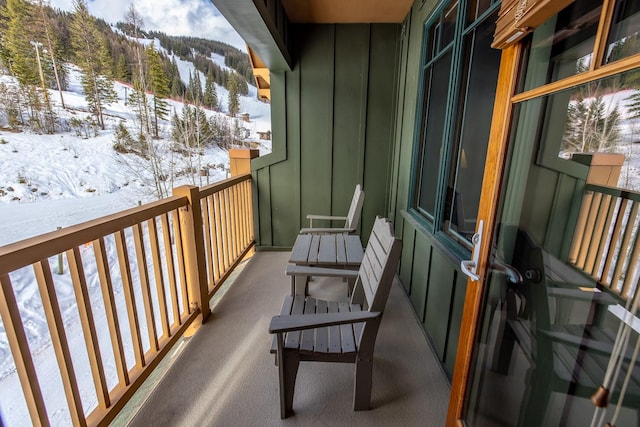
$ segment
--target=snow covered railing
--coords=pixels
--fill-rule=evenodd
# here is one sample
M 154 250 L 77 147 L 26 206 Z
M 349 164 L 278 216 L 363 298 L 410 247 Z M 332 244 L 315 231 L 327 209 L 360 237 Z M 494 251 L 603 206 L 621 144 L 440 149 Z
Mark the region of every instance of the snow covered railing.
M 569 257 L 569 261 L 596 279 L 600 283 L 626 300 L 632 299 L 637 290 L 640 271 L 640 219 L 638 213 L 640 205 L 640 193 L 617 188 L 587 184 L 583 196 Z
M 243 175 L 200 188 L 187 186 L 176 188 L 172 197 L 12 244 L 0 248 L 0 314 L 17 373 L 23 388 L 25 402 L 34 425 L 50 425 L 63 419 L 76 425 L 106 425 L 113 419 L 188 327 L 204 321 L 209 313 L 209 299 L 254 245 L 251 188 L 251 175 Z M 46 318 L 50 343 L 34 349 L 28 325 L 23 322 L 25 310 L 40 310 L 39 316 Z M 34 359 L 48 348 L 55 356 L 61 379 L 59 385 L 43 372 Z M 25 307 L 17 295 L 30 286 L 41 295 L 42 307 Z M 61 395 L 65 397 L 68 416 L 59 417 L 61 409 L 56 404 Z M 65 272 L 56 272 L 59 253 L 66 258 Z

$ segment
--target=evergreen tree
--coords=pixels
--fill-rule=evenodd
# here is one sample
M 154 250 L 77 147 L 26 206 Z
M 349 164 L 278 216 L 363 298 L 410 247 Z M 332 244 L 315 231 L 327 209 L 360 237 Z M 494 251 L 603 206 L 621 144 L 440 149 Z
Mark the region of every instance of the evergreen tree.
M 640 90 L 636 90 L 634 93 L 625 99 L 627 102 L 627 107 L 630 118 L 640 118 Z
M 170 92 L 172 97 L 180 98 L 185 96 L 185 86 L 180 76 L 180 75 L 176 60 L 174 55 L 171 64 L 171 76 L 172 76 Z
M 142 48 L 140 44 L 136 43 L 134 48 L 137 67 L 133 83 L 134 89 L 130 98 L 131 104 L 138 117 L 140 124 L 140 135 L 144 133 L 149 134 L 151 131 L 151 120 L 149 112 L 148 100 L 146 94 L 148 87 L 145 70 Z M 138 39 L 141 34 L 144 23 L 141 17 L 133 5 L 130 6 L 125 15 L 125 21 L 131 31 L 134 38 Z M 146 142 L 150 138 L 144 138 Z
M 57 41 L 51 20 L 46 14 L 45 7 L 49 3 L 45 4 L 45 0 L 37 0 L 37 7 L 38 11 L 35 23 L 37 28 L 41 29 L 39 35 L 43 44 L 48 52 L 55 78 L 56 84 L 58 89 L 62 107 L 66 108 L 62 91 L 63 89 L 62 84 L 61 73 L 59 70 L 58 62 L 56 58 L 59 44 Z
M 16 118 L 18 122 L 23 122 L 22 111 L 26 112 L 28 122 L 38 131 L 44 130 L 48 133 L 55 133 L 55 116 L 48 95 L 47 87 L 40 56 L 40 48 L 34 34 L 34 11 L 32 6 L 24 0 L 8 0 L 2 11 L 2 15 L 5 19 L 3 27 L 2 48 L 0 52 L 3 61 L 11 72 L 17 79 L 20 86 L 18 100 L 25 103 L 24 108 L 18 108 L 19 114 Z M 40 89 L 36 89 L 39 84 Z
M 212 109 L 217 110 L 218 108 L 218 101 L 217 90 L 215 84 L 212 70 L 210 69 L 207 75 L 205 86 L 205 89 L 203 97 L 203 101 L 205 106 Z
M 193 100 L 198 106 L 202 103 L 203 99 L 203 90 L 199 71 L 196 70 L 193 79 L 193 89 L 192 87 Z
M 125 54 L 120 54 L 117 61 L 115 77 L 122 82 L 126 82 L 130 81 L 130 76 L 129 69 L 127 63 Z
M 229 92 L 228 95 L 228 111 L 230 116 L 235 117 L 239 112 L 240 104 L 239 102 L 238 85 L 237 79 L 234 73 L 230 73 L 228 78 L 227 87 Z
M 7 0 L 6 7 L 2 9 L 2 16 L 6 19 L 5 24 L 2 29 L 2 60 L 12 74 L 18 81 L 22 85 L 37 85 L 39 81 L 37 62 L 34 49 L 31 43 L 32 39 L 31 34 L 29 30 L 33 21 L 33 12 L 30 4 L 24 0 Z
M 77 64 L 82 71 L 81 83 L 91 112 L 95 115 L 101 129 L 105 129 L 103 114 L 104 106 L 116 100 L 117 98 L 110 75 L 111 68 L 110 64 L 111 60 L 102 35 L 99 31 L 95 18 L 89 15 L 86 0 L 73 0 L 74 14 L 71 26 L 72 41 L 77 58 Z
M 148 59 L 149 86 L 153 94 L 153 100 L 154 134 L 155 138 L 159 138 L 159 130 L 158 119 L 165 120 L 168 118 L 169 109 L 168 104 L 164 99 L 170 95 L 169 83 L 164 71 L 160 54 L 155 49 L 153 43 L 146 49 L 146 55 Z

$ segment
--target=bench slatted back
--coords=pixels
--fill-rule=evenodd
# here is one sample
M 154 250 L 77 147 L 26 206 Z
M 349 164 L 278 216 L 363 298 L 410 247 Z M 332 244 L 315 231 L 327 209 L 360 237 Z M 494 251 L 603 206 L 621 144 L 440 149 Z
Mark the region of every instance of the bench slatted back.
M 390 222 L 383 218 L 377 217 L 367 245 L 362 263 L 360 267 L 358 279 L 355 286 L 362 286 L 369 310 L 383 312 L 391 285 L 394 278 L 402 247 L 402 241 L 394 237 L 393 229 Z
M 364 197 L 365 195 L 360 184 L 357 184 L 354 193 L 347 216 L 347 219 L 345 223 L 345 228 L 352 229 L 357 229 L 360 219 L 364 201 Z

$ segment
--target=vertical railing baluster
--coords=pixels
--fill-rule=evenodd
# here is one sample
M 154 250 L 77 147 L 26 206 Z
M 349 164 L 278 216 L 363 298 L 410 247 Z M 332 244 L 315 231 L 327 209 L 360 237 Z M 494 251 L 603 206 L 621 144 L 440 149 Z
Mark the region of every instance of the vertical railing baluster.
M 142 228 L 140 224 L 135 224 L 132 226 L 139 277 L 140 287 L 141 290 L 147 328 L 147 333 L 151 350 L 158 351 L 159 347 L 152 301 L 151 300 L 151 293 L 146 256 Z
M 618 283 L 626 257 L 626 250 L 629 246 L 631 240 L 633 229 L 633 225 L 636 219 L 639 207 L 638 203 L 632 201 L 631 209 L 628 217 L 626 223 L 624 235 L 620 248 L 614 271 L 611 281 L 610 287 L 618 293 L 622 293 Z
M 610 209 L 611 201 L 612 197 L 609 195 L 602 195 L 599 206 L 592 236 L 584 268 L 586 272 L 595 277 L 595 271 L 600 265 L 599 261 L 607 239 L 605 233 L 608 233 L 608 226 L 612 213 Z
M 104 237 L 93 241 L 93 246 L 96 260 L 97 270 L 101 288 L 110 335 L 111 342 L 119 384 L 124 386 L 128 386 L 130 382 L 126 365 L 124 352 L 116 304 L 111 277 L 109 270 L 108 260 Z
M 208 207 L 209 217 L 211 229 L 211 242 L 212 250 L 211 267 L 214 275 L 213 277 L 214 287 L 216 283 L 217 284 L 220 278 L 220 269 L 218 261 L 219 257 L 219 252 L 217 234 L 216 227 L 217 229 L 216 219 L 214 197 L 215 197 L 215 193 L 206 198 L 207 203 Z
M 232 227 L 231 226 L 232 256 L 230 257 L 232 265 L 237 258 L 239 253 L 239 246 L 237 238 L 238 235 L 237 230 L 238 223 L 237 218 L 236 189 L 236 185 L 229 188 L 229 194 L 230 202 L 229 204 L 231 221 Z
M 581 204 L 576 224 L 574 236 L 569 255 L 569 261 L 575 265 L 577 264 L 579 254 L 585 242 L 585 229 L 590 207 L 594 192 L 592 191 L 585 191 Z
M 181 296 L 183 305 L 182 312 L 185 317 L 190 313 L 190 310 L 188 296 L 188 286 L 186 276 L 186 265 L 184 257 L 183 239 L 184 239 L 179 212 L 178 210 L 174 210 L 172 213 L 176 250 L 178 265 L 178 270 L 180 285 Z
M 158 235 L 157 229 L 156 218 L 152 218 L 147 221 L 147 226 L 152 255 L 154 273 L 161 325 L 162 325 L 163 331 L 161 338 L 165 338 L 171 336 L 171 330 L 169 324 L 166 298 L 164 278 L 161 259 Z
M 593 197 L 589 209 L 587 219 L 586 218 L 585 231 L 583 237 L 583 243 L 580 249 L 576 265 L 581 269 L 585 269 L 586 260 L 590 245 L 593 238 L 594 229 L 602 195 L 600 192 L 593 195 Z
M 245 248 L 248 243 L 247 228 L 247 219 L 248 219 L 246 214 L 247 210 L 246 199 L 246 181 L 240 182 L 241 206 L 241 218 L 242 240 L 242 247 Z
M 210 219 L 209 206 L 207 202 L 208 197 L 206 197 L 200 201 L 201 205 L 203 220 L 204 224 L 203 225 L 204 229 L 203 232 L 205 240 L 205 246 L 206 260 L 208 276 L 208 288 L 211 289 L 215 286 L 215 278 L 213 264 L 213 248 L 211 234 L 211 226 Z
M 10 349 L 12 353 L 15 366 L 22 388 L 32 424 L 36 426 L 50 426 L 48 416 L 39 382 L 31 354 L 27 338 L 9 275 L 0 275 L 0 316 L 2 320 Z
M 225 271 L 224 264 L 224 250 L 225 244 L 223 240 L 223 222 L 221 204 L 222 204 L 220 191 L 214 194 L 215 200 L 216 238 L 218 249 L 218 258 L 217 256 L 218 269 L 220 273 L 220 276 L 223 276 Z
M 172 241 L 168 215 L 169 214 L 165 213 L 161 215 L 161 223 L 167 269 L 167 274 L 169 281 L 169 289 L 171 300 L 171 306 L 173 318 L 173 322 L 171 326 L 172 327 L 176 326 L 182 323 L 181 320 L 179 308 L 176 277 L 174 255 L 172 248 Z
M 627 227 L 634 229 L 635 233 L 633 240 L 633 248 L 628 258 L 626 263 L 625 276 L 622 287 L 619 294 L 626 298 L 630 294 L 630 290 L 632 285 L 635 271 L 637 267 L 640 256 L 640 230 L 636 229 L 636 222 L 634 216 L 633 221 L 627 222 Z
M 68 340 L 67 340 L 62 317 L 48 260 L 45 259 L 33 265 L 36 278 L 43 305 L 44 312 L 46 317 L 53 346 L 58 364 L 65 393 L 72 423 L 76 426 L 85 426 L 86 424 L 77 382 L 71 357 Z
M 82 258 L 78 247 L 74 247 L 66 252 L 70 274 L 72 281 L 85 342 L 89 359 L 90 366 L 99 406 L 102 410 L 106 410 L 111 404 L 100 350 L 99 342 L 87 287 Z
M 606 258 L 602 274 L 600 277 L 600 282 L 611 288 L 611 281 L 609 280 L 609 276 L 613 262 L 615 253 L 616 253 L 617 244 L 620 238 L 622 227 L 625 222 L 624 218 L 627 210 L 628 199 L 624 198 L 618 198 L 618 210 L 608 247 L 606 251 Z
M 227 245 L 226 255 L 225 260 L 225 272 L 229 269 L 233 261 L 233 247 L 232 224 L 231 205 L 230 192 L 228 187 L 223 191 L 225 202 L 225 206 L 224 204 L 225 212 L 226 224 L 225 229 Z
M 136 363 L 135 366 L 142 369 L 146 364 L 140 332 L 140 326 L 133 287 L 129 257 L 126 238 L 124 230 L 120 230 L 114 234 L 118 256 L 118 261 L 121 273 L 121 277 L 130 332 L 131 333 L 133 350 Z

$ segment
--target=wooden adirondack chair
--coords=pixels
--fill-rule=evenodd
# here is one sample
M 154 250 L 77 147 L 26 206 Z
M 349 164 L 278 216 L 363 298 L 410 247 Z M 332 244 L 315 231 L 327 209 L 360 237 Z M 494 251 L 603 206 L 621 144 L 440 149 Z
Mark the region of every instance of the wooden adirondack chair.
M 374 344 L 391 285 L 393 281 L 401 252 L 402 242 L 394 237 L 391 225 L 386 219 L 377 217 L 359 271 L 337 270 L 323 268 L 291 266 L 287 274 L 343 277 L 347 275 L 357 277 L 354 291 L 350 302 L 336 302 L 319 300 L 301 295 L 287 295 L 280 315 L 272 318 L 269 328 L 270 333 L 277 334 L 271 352 L 275 353 L 279 372 L 281 417 L 285 418 L 293 413 L 292 407 L 295 383 L 300 361 L 338 362 L 355 364 L 354 410 L 368 410 L 370 406 Z M 366 301 L 365 307 L 358 303 Z
M 310 222 L 310 228 L 302 228 L 299 233 L 304 234 L 340 233 L 354 233 L 358 226 L 360 219 L 365 195 L 360 184 L 357 183 L 347 216 L 335 216 L 308 214 L 307 218 Z M 333 227 L 321 228 L 313 227 L 313 219 L 317 220 L 344 221 L 344 227 Z

